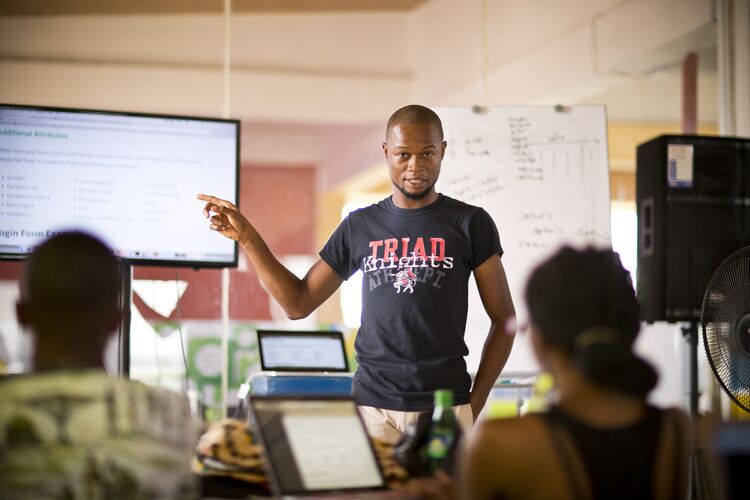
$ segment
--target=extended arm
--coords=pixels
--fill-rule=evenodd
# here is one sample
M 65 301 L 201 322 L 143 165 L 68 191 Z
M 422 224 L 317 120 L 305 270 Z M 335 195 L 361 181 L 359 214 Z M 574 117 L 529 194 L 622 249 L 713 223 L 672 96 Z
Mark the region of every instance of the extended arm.
M 473 271 L 483 305 L 491 321 L 490 328 L 483 347 L 479 365 L 470 396 L 470 401 L 475 421 L 481 411 L 494 384 L 508 359 L 513 343 L 515 332 L 515 312 L 500 255 L 494 255 Z M 512 327 L 510 331 L 506 331 L 506 326 Z
M 290 319 L 299 319 L 307 316 L 334 293 L 343 281 L 329 265 L 320 259 L 312 266 L 304 278 L 299 279 L 276 259 L 258 232 L 233 203 L 215 197 L 201 194 L 196 197 L 207 202 L 203 210 L 204 216 L 210 220 L 210 228 L 239 243 L 246 253 L 266 289 L 282 307 Z

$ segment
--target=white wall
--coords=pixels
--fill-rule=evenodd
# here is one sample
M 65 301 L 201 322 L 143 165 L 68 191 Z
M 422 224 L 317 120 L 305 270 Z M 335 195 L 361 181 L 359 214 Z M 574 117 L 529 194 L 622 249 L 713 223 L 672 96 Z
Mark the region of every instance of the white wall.
M 223 19 L 217 15 L 162 15 L 158 16 L 69 16 L 0 18 L 0 100 L 8 102 L 194 114 L 220 115 L 222 108 Z M 398 13 L 338 14 L 242 15 L 233 16 L 231 54 L 232 66 L 232 115 L 252 120 L 313 122 L 317 123 L 354 122 L 382 119 L 383 110 L 399 105 L 410 92 L 410 51 L 405 43 L 407 16 Z
M 660 0 L 600 1 L 588 0 L 568 1 L 542 0 L 523 2 L 511 0 L 487 1 L 486 20 L 488 34 L 486 48 L 489 93 L 488 104 L 551 104 L 577 101 L 617 83 L 630 80 L 632 72 L 646 73 L 666 65 L 675 67 L 689 50 L 699 50 L 716 42 L 704 32 L 711 23 L 711 0 Z M 483 0 L 452 1 L 434 0 L 419 8 L 413 20 L 418 58 L 415 82 L 416 94 L 427 102 L 442 105 L 482 104 L 482 52 Z
M 652 403 L 662 406 L 674 406 L 688 408 L 689 375 L 688 370 L 688 347 L 678 324 L 656 323 L 651 325 L 643 324 L 634 348 L 637 353 L 652 364 L 658 373 L 659 378 L 657 386 L 649 395 L 649 399 Z

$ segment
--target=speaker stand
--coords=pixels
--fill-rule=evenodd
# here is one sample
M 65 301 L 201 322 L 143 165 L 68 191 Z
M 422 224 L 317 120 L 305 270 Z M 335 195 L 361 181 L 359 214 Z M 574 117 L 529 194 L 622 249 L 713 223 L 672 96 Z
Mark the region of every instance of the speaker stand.
M 713 498 L 708 472 L 708 467 L 705 450 L 701 446 L 699 435 L 700 420 L 698 378 L 698 321 L 694 319 L 682 326 L 682 332 L 688 342 L 689 354 L 689 405 L 691 421 L 691 446 L 688 493 L 688 499 L 693 500 L 708 500 Z

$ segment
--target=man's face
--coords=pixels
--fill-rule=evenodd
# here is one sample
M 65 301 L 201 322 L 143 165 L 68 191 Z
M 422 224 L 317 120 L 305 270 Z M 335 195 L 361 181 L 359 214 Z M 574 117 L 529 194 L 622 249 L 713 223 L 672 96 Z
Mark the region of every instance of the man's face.
M 441 163 L 447 144 L 441 139 L 439 129 L 431 124 L 397 124 L 391 130 L 383 147 L 392 183 L 396 189 L 393 194 L 397 204 L 411 206 L 424 200 L 433 201 L 431 195 L 435 193 L 434 186 L 439 176 Z

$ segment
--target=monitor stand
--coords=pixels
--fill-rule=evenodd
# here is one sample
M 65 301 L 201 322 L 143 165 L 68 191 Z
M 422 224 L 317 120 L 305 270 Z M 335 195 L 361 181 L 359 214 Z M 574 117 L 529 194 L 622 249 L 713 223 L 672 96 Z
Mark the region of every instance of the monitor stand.
M 119 299 L 120 304 L 121 318 L 118 330 L 118 343 L 117 368 L 118 376 L 125 378 L 130 378 L 130 335 L 132 292 L 132 267 L 131 263 L 123 260 L 120 265 L 121 279 L 121 287 Z

